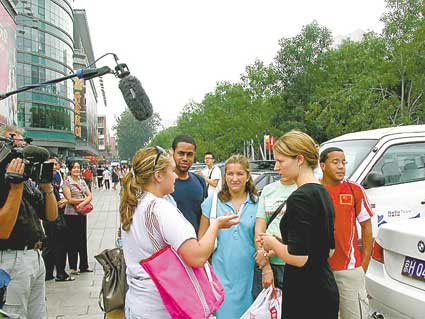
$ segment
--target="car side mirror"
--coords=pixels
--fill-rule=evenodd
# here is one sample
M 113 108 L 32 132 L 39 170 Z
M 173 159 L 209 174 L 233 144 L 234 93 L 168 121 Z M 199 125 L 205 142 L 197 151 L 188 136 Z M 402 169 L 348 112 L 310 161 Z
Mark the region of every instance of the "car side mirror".
M 382 173 L 378 172 L 372 172 L 367 175 L 367 176 L 364 183 L 363 184 L 364 188 L 367 189 L 384 186 L 385 184 L 385 179 Z

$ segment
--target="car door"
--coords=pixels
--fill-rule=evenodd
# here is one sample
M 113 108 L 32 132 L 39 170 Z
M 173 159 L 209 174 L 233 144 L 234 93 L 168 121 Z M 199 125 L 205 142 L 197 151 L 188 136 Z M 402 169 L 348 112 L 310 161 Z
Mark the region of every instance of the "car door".
M 377 227 L 386 223 L 404 219 L 412 218 L 425 217 L 425 140 L 422 136 L 417 138 L 396 139 L 386 143 L 378 150 L 374 159 L 362 175 L 360 181 L 365 186 L 367 196 L 374 212 L 375 216 L 372 220 L 374 236 L 376 235 Z M 367 182 L 367 178 L 370 173 L 383 177 L 382 183 L 373 187 L 368 187 Z

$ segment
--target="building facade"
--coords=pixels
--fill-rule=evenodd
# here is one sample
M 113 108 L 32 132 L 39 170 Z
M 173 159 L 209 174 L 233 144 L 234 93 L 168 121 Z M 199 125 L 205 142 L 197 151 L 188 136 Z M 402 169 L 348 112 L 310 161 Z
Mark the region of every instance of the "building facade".
M 16 44 L 15 40 L 16 36 L 16 11 L 14 3 L 9 0 L 0 0 L 0 94 L 16 90 Z M 17 98 L 15 94 L 9 97 L 0 101 L 0 125 L 8 124 L 9 125 L 17 125 Z
M 98 147 L 99 151 L 103 158 L 108 158 L 108 154 L 110 149 L 109 142 L 109 131 L 107 126 L 106 115 L 98 115 L 97 119 L 98 119 L 97 125 L 98 135 Z
M 95 156 L 99 154 L 98 146 L 97 123 L 97 109 L 98 95 L 93 78 L 90 80 L 82 80 L 76 79 L 74 82 L 74 91 L 75 113 L 74 121 L 75 125 L 76 145 L 75 154 L 82 156 Z M 81 9 L 74 9 L 74 69 L 80 69 L 85 67 L 92 63 L 95 59 L 85 10 Z
M 17 87 L 39 83 L 63 77 L 73 72 L 73 57 L 74 53 L 73 30 L 73 12 L 70 0 L 20 0 L 16 6 L 18 15 L 16 19 L 17 25 L 16 50 L 16 77 Z M 34 144 L 46 147 L 52 152 L 66 157 L 75 150 L 76 142 L 75 133 L 74 93 L 73 80 L 67 80 L 56 84 L 47 86 L 18 94 L 18 126 L 23 127 L 27 136 L 34 139 Z

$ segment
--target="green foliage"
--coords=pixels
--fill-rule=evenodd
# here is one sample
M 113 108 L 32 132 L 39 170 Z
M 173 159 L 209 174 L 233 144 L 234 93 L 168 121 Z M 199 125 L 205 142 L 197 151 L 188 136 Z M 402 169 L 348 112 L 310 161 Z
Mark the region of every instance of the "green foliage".
M 150 143 L 149 145 L 152 146 L 160 146 L 165 149 L 170 149 L 173 141 L 174 137 L 180 134 L 179 127 L 175 126 L 173 126 L 159 132 L 153 139 Z
M 346 41 L 338 47 L 332 47 L 332 35 L 330 31 L 314 22 L 303 27 L 299 34 L 291 38 L 282 38 L 279 42 L 280 47 L 272 63 L 268 66 L 259 60 L 248 66 L 238 83 L 221 82 L 217 84 L 215 90 L 206 94 L 201 103 L 191 102 L 185 106 L 179 117 L 177 125 L 158 134 L 153 143 L 168 147 L 177 133 L 191 134 L 198 143 L 198 155 L 210 150 L 223 160 L 233 153 L 242 153 L 244 141 L 254 141 L 258 146 L 264 134 L 279 136 L 291 129 L 298 128 L 310 134 L 319 142 L 350 132 L 389 126 L 425 123 L 425 12 L 424 0 L 387 0 L 387 10 L 383 15 L 384 29 L 382 34 L 367 33 L 361 42 Z
M 117 124 L 113 128 L 116 132 L 118 151 L 121 159 L 131 159 L 137 150 L 148 145 L 148 144 L 156 132 L 160 124 L 160 116 L 156 113 L 150 118 L 141 122 L 135 119 L 129 110 L 125 110 L 117 119 Z

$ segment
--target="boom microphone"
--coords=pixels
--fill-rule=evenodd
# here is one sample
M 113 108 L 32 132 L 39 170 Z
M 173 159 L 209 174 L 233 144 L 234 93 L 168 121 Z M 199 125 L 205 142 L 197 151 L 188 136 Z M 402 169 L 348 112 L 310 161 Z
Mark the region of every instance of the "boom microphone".
M 48 160 L 49 158 L 49 151 L 45 148 L 32 145 L 28 145 L 23 148 L 22 152 L 24 159 L 25 159 L 32 163 L 42 163 Z
M 135 118 L 140 121 L 144 121 L 153 115 L 153 109 L 150 100 L 142 86 L 140 81 L 135 77 L 131 75 L 126 75 L 120 80 L 119 87 L 123 95 L 125 101 L 130 110 Z
M 76 71 L 76 75 L 79 79 L 83 79 L 88 80 L 97 77 L 102 76 L 109 73 L 112 73 L 112 71 L 108 66 L 104 66 L 100 68 L 86 69 L 80 69 Z

